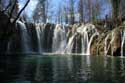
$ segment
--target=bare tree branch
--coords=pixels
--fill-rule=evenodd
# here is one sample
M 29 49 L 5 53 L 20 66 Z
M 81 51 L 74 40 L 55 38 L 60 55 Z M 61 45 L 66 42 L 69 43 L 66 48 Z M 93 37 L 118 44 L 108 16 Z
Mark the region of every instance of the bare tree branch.
M 11 0 L 10 0 L 8 5 L 7 6 L 2 12 L 6 12 L 8 9 L 12 4 Z
M 16 6 L 17 0 L 15 0 L 14 4 L 13 4 L 9 17 L 9 21 L 11 19 L 13 12 Z
M 30 1 L 31 0 L 28 0 L 24 6 L 20 11 L 17 16 L 14 20 L 13 23 L 15 23 L 17 19 L 18 19 L 23 11 L 27 6 Z

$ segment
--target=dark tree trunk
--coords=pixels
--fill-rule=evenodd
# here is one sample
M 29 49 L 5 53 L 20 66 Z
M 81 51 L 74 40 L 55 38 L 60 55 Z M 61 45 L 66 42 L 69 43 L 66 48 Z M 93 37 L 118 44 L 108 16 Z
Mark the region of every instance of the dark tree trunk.
M 75 20 L 74 15 L 74 0 L 70 0 L 70 24 L 74 24 L 74 18 Z
M 119 13 L 119 8 L 120 0 L 111 0 L 112 10 L 112 18 L 115 19 L 113 20 L 118 19 Z
M 83 0 L 79 0 L 79 8 L 78 6 L 79 10 L 79 16 L 80 14 L 79 18 L 80 22 L 83 22 Z

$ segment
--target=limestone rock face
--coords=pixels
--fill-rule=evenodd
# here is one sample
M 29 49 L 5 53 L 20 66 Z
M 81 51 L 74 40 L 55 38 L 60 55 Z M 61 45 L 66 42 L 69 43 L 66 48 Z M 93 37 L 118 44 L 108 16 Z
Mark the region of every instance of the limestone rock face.
M 38 49 L 37 50 L 38 46 L 38 41 L 37 36 L 36 25 L 35 25 L 31 23 L 26 23 L 28 34 L 30 37 L 30 41 L 33 41 L 30 43 L 30 47 L 31 46 L 33 51 L 37 51 Z
M 111 51 L 113 52 L 111 52 L 113 56 L 120 56 L 121 52 L 120 54 L 121 50 L 120 52 L 121 48 L 121 35 L 120 31 L 116 31 L 115 29 L 114 34 L 114 36 L 113 34 L 114 39 L 111 44 Z M 113 39 L 113 38 L 112 38 L 112 39 Z
M 52 49 L 52 45 L 53 41 L 52 43 L 53 39 L 53 35 L 54 27 L 56 27 L 52 24 L 48 24 L 50 23 L 46 24 L 45 28 L 44 29 L 44 36 L 43 34 L 44 37 L 43 44 L 44 42 L 43 47 L 45 50 L 46 51 L 52 51 L 51 47 Z
M 105 35 L 102 31 L 100 34 L 99 32 L 99 36 L 93 40 L 93 42 L 90 49 L 90 54 L 93 55 L 104 55 L 104 39 Z
M 77 34 L 74 39 L 72 52 L 75 53 L 81 53 L 82 51 L 81 47 L 82 48 L 81 38 L 81 34 L 77 33 Z
M 95 40 L 91 47 L 91 55 L 98 55 L 96 54 L 101 55 L 106 55 L 117 56 L 121 56 L 122 44 L 123 42 L 123 56 L 125 56 L 125 42 L 122 41 L 125 41 L 123 38 L 124 37 L 124 33 L 125 27 L 123 26 L 118 27 L 113 29 L 114 30 L 108 31 L 105 30 L 100 32 L 100 34 L 98 38 L 96 39 Z M 107 32 L 103 32 L 105 31 L 106 31 Z
M 111 49 L 110 55 L 115 56 L 121 56 L 121 55 L 125 56 L 125 50 L 124 52 L 125 48 L 124 50 L 125 46 L 125 42 L 123 41 L 125 41 L 124 37 L 124 33 L 125 27 L 124 26 L 122 27 L 114 28 L 116 29 L 112 30 L 111 34 L 112 33 L 110 44 L 110 51 Z M 121 53 L 122 51 L 123 49 L 123 53 Z M 122 44 L 123 42 L 123 46 Z

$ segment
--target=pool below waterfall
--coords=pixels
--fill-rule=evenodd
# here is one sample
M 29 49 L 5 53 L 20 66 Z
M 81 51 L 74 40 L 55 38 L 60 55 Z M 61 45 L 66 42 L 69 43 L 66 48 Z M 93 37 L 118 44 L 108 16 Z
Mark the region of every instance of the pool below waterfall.
M 93 56 L 85 56 L 77 55 L 79 56 L 73 55 L 69 56 L 65 55 L 26 55 L 28 56 L 20 55 L 12 56 L 10 58 L 5 56 L 1 57 L 0 64 L 0 74 L 4 79 L 1 80 L 1 82 L 6 83 L 125 83 L 125 58 L 115 57 L 111 57 Z

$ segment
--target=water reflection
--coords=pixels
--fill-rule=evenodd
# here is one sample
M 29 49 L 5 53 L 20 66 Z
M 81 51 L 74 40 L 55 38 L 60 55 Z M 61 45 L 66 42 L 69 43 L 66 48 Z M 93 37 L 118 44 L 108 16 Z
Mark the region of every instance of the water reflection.
M 39 56 L 36 60 L 36 66 L 37 64 L 35 71 L 34 70 L 35 75 L 34 80 L 35 78 L 35 82 L 33 83 L 37 82 L 35 83 L 53 83 L 50 81 L 54 80 L 52 78 L 53 73 L 52 70 L 52 62 L 51 58 L 46 57 L 42 58 L 39 58 Z
M 40 55 L 32 55 L 34 56 L 17 57 L 19 56 L 9 57 L 10 58 L 5 57 L 0 60 L 0 74 L 3 75 L 4 79 L 2 80 L 6 83 L 94 83 L 125 83 L 125 60 L 124 58 L 110 57 L 88 56 L 58 56 L 52 55 L 54 56 L 50 56 L 44 55 L 46 56 Z

